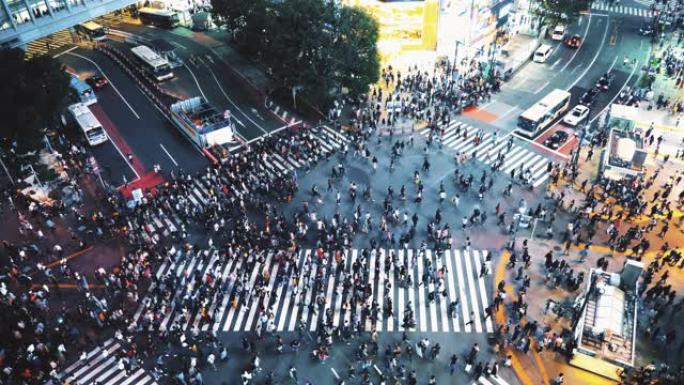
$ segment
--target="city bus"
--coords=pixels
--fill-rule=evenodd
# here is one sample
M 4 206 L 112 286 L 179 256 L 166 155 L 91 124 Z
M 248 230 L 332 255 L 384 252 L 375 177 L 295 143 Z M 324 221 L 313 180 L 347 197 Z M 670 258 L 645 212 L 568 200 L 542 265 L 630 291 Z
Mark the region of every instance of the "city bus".
M 102 26 L 94 22 L 90 21 L 85 23 L 76 25 L 74 28 L 79 33 L 87 36 L 91 39 L 95 41 L 101 41 L 106 39 L 107 37 L 106 29 Z
M 94 91 L 86 82 L 82 80 L 77 76 L 73 74 L 69 73 L 70 79 L 70 87 L 76 95 L 80 103 L 82 103 L 87 106 L 96 103 L 97 99 Z
M 176 12 L 171 10 L 150 8 L 149 7 L 139 8 L 138 13 L 142 23 L 157 26 L 157 27 L 169 29 L 174 28 L 179 25 L 179 18 Z
M 77 103 L 68 107 L 73 119 L 82 131 L 89 145 L 94 146 L 101 144 L 107 141 L 108 139 L 107 135 L 100 123 L 88 107 L 88 106 L 82 103 Z
M 167 59 L 163 58 L 147 46 L 141 45 L 131 49 L 131 50 L 144 70 L 148 74 L 158 81 L 162 81 L 168 79 L 173 78 L 174 74 L 171 70 L 171 67 Z
M 534 105 L 520 115 L 517 126 L 516 132 L 521 135 L 530 138 L 536 137 L 539 133 L 548 127 L 564 112 L 569 108 L 571 96 L 569 92 L 559 89 L 555 89 Z

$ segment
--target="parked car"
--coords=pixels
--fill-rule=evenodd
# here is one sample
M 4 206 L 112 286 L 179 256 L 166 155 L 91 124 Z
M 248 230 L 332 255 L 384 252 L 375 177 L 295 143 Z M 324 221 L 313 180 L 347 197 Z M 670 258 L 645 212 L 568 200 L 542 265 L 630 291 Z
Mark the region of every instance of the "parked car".
M 578 48 L 580 47 L 582 43 L 582 39 L 580 35 L 575 34 L 565 40 L 565 44 L 570 48 Z
M 568 133 L 562 130 L 560 130 L 555 132 L 548 138 L 544 141 L 544 146 L 555 150 L 559 148 L 567 141 L 569 136 Z
M 571 126 L 576 126 L 588 117 L 590 110 L 587 106 L 579 104 L 572 109 L 563 119 L 564 123 Z
M 551 39 L 554 40 L 558 41 L 562 41 L 565 35 L 565 32 L 566 28 L 563 24 L 558 24 L 554 29 L 551 34 Z
M 96 90 L 100 89 L 108 84 L 108 80 L 105 78 L 99 75 L 94 75 L 89 77 L 85 80 L 87 84 L 91 86 L 94 90 Z

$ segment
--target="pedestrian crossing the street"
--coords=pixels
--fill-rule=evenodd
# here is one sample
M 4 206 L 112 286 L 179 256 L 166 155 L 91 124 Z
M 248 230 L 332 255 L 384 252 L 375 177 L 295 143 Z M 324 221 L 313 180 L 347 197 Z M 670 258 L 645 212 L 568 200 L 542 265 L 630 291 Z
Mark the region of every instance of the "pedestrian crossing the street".
M 477 128 L 461 122 L 454 122 L 445 129 L 441 138 L 441 143 L 445 146 L 468 158 L 475 158 L 489 166 L 493 165 L 500 153 L 505 154 L 504 160 L 499 170 L 509 175 L 513 169 L 520 176 L 520 170 L 529 170 L 531 174 L 532 186 L 537 187 L 544 183 L 550 176 L 552 161 L 546 157 L 514 142 L 510 145 L 507 137 L 498 137 L 498 133 L 485 133 L 478 137 L 476 136 Z M 429 130 L 420 131 L 425 136 L 429 135 Z
M 73 46 L 76 46 L 74 42 L 74 38 L 71 32 L 67 29 L 59 31 L 51 35 L 27 43 L 26 48 L 26 57 L 27 59 L 32 57 L 63 50 Z
M 597 1 L 592 3 L 591 9 L 597 11 L 603 11 L 613 13 L 636 16 L 647 17 L 653 17 L 654 13 L 652 10 L 648 9 L 629 6 L 625 6 L 621 5 L 617 2 L 612 4 L 608 2 L 601 1 Z
M 155 210 L 147 210 L 141 218 L 129 217 L 127 225 L 129 230 L 141 236 L 146 242 L 156 243 L 165 238 L 179 233 L 188 221 L 182 219 L 187 217 L 188 213 L 172 205 L 159 205 Z M 271 176 L 281 176 L 299 169 L 317 160 L 302 153 L 300 158 L 296 159 L 291 155 L 283 156 L 274 151 L 260 156 L 256 168 Z M 187 195 L 178 198 L 188 203 L 190 207 L 201 210 L 209 204 L 213 195 L 210 191 L 216 187 L 205 177 L 196 177 L 191 180 Z M 323 157 L 341 149 L 350 139 L 344 135 L 326 126 L 310 128 L 307 132 L 319 142 Z M 234 185 L 224 175 L 220 174 L 221 181 L 240 197 L 251 192 L 244 184 Z
M 220 332 L 247 332 L 259 330 L 278 332 L 301 330 L 315 331 L 322 322 L 336 327 L 357 325 L 364 331 L 395 332 L 409 331 L 457 333 L 493 333 L 492 317 L 487 315 L 491 302 L 487 281 L 491 279 L 487 251 L 466 249 L 448 250 L 438 253 L 432 250 L 405 250 L 383 249 L 368 251 L 348 249 L 337 258 L 318 258 L 315 250 L 303 250 L 288 261 L 283 253 L 269 252 L 255 253 L 245 258 L 228 260 L 217 251 L 212 249 L 176 252 L 164 262 L 156 272 L 158 285 L 149 291 L 168 290 L 165 295 L 144 298 L 134 316 L 131 328 L 154 319 L 159 330 L 186 329 Z M 358 279 L 365 284 L 353 285 L 354 279 Z M 404 323 L 408 318 L 414 322 Z
M 62 372 L 61 377 L 64 383 L 84 385 L 96 384 L 105 385 L 158 385 L 153 376 L 145 369 L 132 365 L 130 359 L 124 357 L 125 351 L 120 342 L 112 338 L 104 342 L 102 346 L 98 347 L 87 353 L 86 359 L 80 359 Z
M 477 381 L 472 383 L 471 385 L 510 385 L 504 380 L 498 376 L 480 376 Z

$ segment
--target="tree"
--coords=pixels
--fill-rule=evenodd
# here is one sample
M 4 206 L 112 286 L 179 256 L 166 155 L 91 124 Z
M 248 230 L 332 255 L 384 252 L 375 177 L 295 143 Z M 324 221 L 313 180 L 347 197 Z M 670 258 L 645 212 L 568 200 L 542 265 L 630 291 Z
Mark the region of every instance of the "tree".
M 579 16 L 580 12 L 585 11 L 589 9 L 593 0 L 541 0 L 539 1 L 544 18 L 552 25 L 560 22 L 569 23 L 573 21 Z
M 376 44 L 379 35 L 377 23 L 364 10 L 338 5 L 335 1 L 323 0 L 284 0 L 277 2 L 262 0 L 247 2 L 239 0 L 212 0 L 215 14 L 234 27 L 233 38 L 242 48 L 244 52 L 264 64 L 278 87 L 298 90 L 297 95 L 315 103 L 318 107 L 326 107 L 342 89 L 347 90 L 353 97 L 366 93 L 370 84 L 378 80 L 380 67 Z
M 66 107 L 69 93 L 69 79 L 56 60 L 48 56 L 40 56 L 25 60 L 24 50 L 18 49 L 2 49 L 0 53 L 0 85 L 0 101 L 0 117 L 0 136 L 10 143 L 14 143 L 20 152 L 25 152 L 39 147 L 43 136 L 43 129 L 55 121 L 60 112 Z

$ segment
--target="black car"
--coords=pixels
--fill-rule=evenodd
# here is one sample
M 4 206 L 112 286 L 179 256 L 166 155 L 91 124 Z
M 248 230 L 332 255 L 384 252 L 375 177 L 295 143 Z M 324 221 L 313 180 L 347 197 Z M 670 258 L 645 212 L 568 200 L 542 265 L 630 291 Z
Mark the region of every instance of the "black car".
M 606 73 L 598 80 L 596 84 L 596 88 L 600 91 L 606 91 L 609 89 L 611 84 L 614 77 L 614 75 L 610 73 Z
M 107 85 L 109 81 L 105 78 L 99 75 L 94 75 L 92 76 L 91 76 L 86 79 L 86 83 L 96 90 L 101 88 Z
M 562 146 L 567 140 L 569 136 L 567 132 L 560 130 L 555 132 L 548 138 L 544 142 L 544 146 L 555 150 Z
M 588 107 L 592 106 L 595 101 L 597 93 L 599 92 L 597 90 L 592 88 L 592 89 L 587 90 L 580 98 L 579 103 Z

